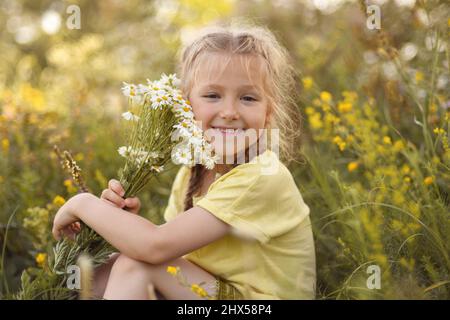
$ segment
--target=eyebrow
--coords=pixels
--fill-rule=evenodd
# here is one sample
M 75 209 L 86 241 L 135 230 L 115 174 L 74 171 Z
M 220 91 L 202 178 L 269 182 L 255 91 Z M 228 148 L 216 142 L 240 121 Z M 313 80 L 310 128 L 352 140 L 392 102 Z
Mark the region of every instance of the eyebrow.
M 224 87 L 218 84 L 208 84 L 210 85 L 206 85 L 201 88 L 202 90 L 209 89 L 223 89 Z M 245 85 L 238 88 L 246 90 L 249 89 L 253 89 L 259 92 L 259 87 L 252 85 Z

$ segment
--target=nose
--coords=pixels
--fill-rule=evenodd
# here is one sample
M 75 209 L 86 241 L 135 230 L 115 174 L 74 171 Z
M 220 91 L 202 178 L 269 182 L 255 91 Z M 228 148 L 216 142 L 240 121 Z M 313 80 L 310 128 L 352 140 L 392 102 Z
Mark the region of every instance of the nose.
M 221 109 L 219 113 L 220 117 L 227 120 L 235 120 L 239 119 L 239 113 L 237 108 L 234 102 L 232 101 L 226 101 L 224 105 Z

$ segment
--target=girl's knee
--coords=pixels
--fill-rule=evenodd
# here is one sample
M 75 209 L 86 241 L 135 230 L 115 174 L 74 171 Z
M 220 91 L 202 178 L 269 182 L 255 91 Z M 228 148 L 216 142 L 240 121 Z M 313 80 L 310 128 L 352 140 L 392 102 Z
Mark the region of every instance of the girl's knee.
M 144 271 L 144 270 L 148 271 L 150 265 L 149 265 L 145 263 L 129 257 L 123 254 L 120 254 L 115 261 L 113 266 L 113 270 L 122 272 L 126 273 Z

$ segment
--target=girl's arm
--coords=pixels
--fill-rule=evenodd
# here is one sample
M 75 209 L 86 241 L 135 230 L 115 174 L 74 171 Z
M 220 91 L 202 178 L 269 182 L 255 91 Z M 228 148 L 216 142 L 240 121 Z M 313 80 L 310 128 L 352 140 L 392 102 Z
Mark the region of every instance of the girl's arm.
M 181 256 L 221 238 L 229 232 L 230 226 L 207 211 L 199 207 L 194 207 L 179 215 L 169 222 L 159 226 L 142 217 L 112 206 L 104 201 L 89 193 L 82 193 L 71 198 L 59 210 L 54 219 L 53 234 L 58 240 L 62 231 L 66 230 L 69 225 L 80 220 L 93 229 L 120 252 L 131 258 L 153 264 L 158 264 Z

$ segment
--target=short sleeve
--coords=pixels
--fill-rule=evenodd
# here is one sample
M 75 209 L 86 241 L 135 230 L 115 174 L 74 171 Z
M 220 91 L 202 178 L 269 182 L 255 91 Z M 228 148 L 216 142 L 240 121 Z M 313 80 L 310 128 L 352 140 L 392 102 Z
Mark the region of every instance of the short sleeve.
M 164 212 L 164 218 L 166 222 L 172 219 L 179 213 L 183 210 L 183 204 L 185 192 L 186 181 L 189 177 L 189 168 L 182 166 L 178 171 L 173 183 L 170 196 L 169 197 L 168 204 Z
M 304 202 L 290 172 L 284 165 L 280 165 L 276 173 L 264 176 L 257 165 L 249 164 L 244 164 L 235 168 L 214 182 L 210 187 L 206 195 L 195 204 L 205 209 L 234 228 L 239 233 L 264 243 L 275 237 L 279 236 L 298 226 L 309 213 L 309 208 Z

